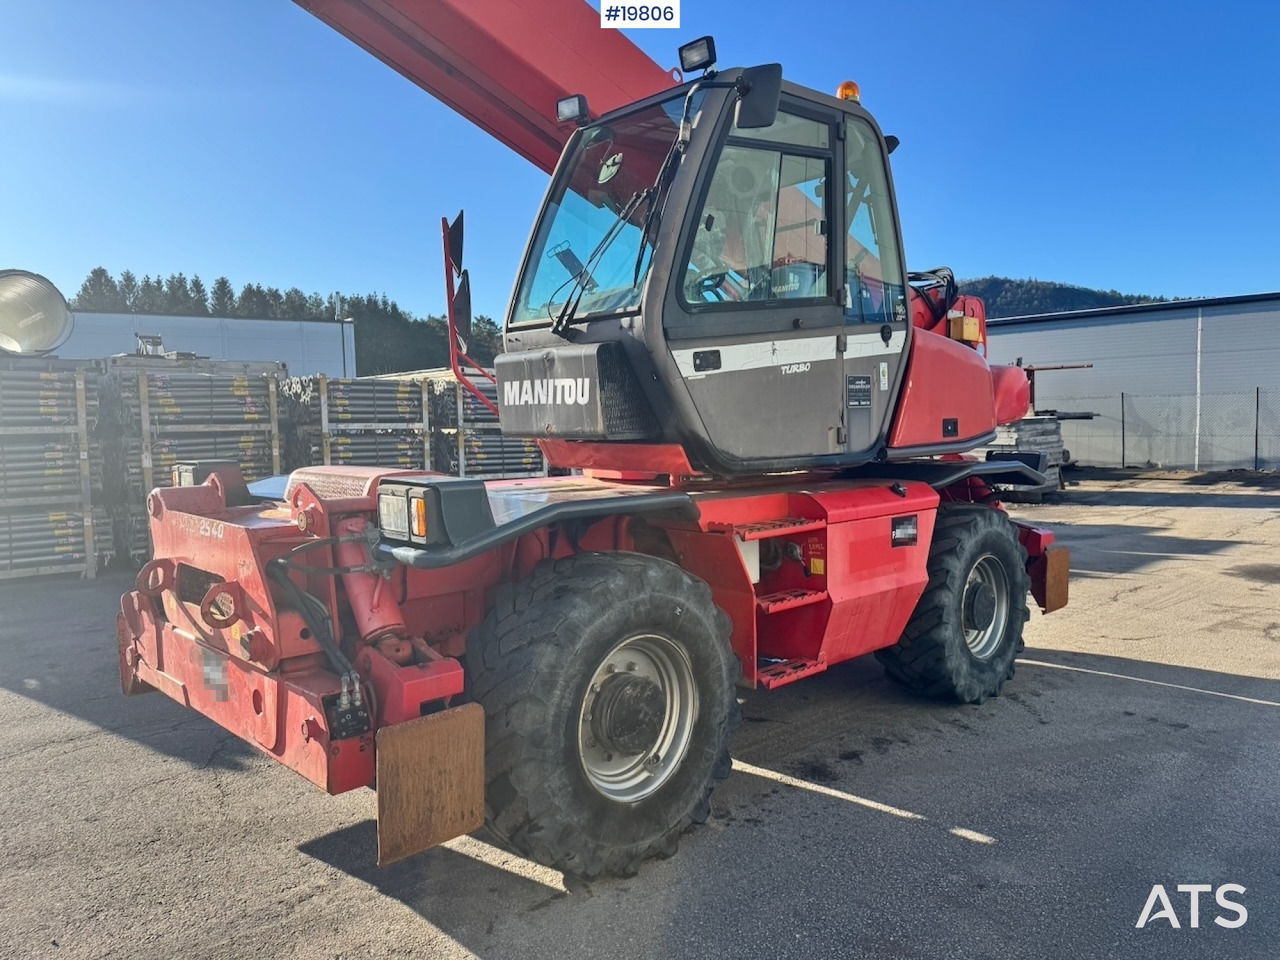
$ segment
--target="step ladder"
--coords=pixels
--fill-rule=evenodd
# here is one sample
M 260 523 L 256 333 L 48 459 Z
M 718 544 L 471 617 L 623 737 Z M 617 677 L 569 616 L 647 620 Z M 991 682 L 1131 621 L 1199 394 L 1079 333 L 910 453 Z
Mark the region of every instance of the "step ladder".
M 791 536 L 824 530 L 827 525 L 825 519 L 787 517 L 772 520 L 744 523 L 723 523 L 710 525 L 712 530 L 732 535 L 744 542 Z M 768 690 L 782 686 L 826 670 L 824 661 L 797 658 L 785 660 L 764 660 L 759 663 L 756 674 L 758 684 Z M 829 600 L 829 595 L 826 589 L 794 588 L 758 595 L 755 602 L 759 614 L 771 616 Z
M 827 668 L 825 662 L 806 659 L 793 659 L 791 660 L 761 663 L 757 669 L 757 683 L 767 689 L 773 689 L 818 673 L 824 672 Z
M 779 519 L 742 524 L 728 523 L 711 523 L 708 528 L 715 532 L 730 533 L 744 541 L 750 541 L 792 535 L 825 529 L 827 522 L 823 519 L 795 518 L 781 518 Z

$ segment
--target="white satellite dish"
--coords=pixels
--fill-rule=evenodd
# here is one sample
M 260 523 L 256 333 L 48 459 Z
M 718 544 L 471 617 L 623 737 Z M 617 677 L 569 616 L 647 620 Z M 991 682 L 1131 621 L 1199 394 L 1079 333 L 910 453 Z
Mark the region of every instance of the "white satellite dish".
M 44 277 L 27 271 L 12 269 L 0 271 L 0 350 L 13 354 L 26 355 L 40 355 L 54 350 L 65 341 L 73 329 L 74 319 L 66 300 L 54 284 Z

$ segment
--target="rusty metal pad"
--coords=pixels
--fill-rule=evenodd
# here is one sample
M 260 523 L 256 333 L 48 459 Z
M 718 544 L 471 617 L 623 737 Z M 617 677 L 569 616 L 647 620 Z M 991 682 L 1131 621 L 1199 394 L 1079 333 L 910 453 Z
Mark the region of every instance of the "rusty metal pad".
M 376 754 L 378 821 L 378 865 L 385 866 L 479 828 L 484 822 L 484 712 L 481 706 L 473 702 L 377 730 Z

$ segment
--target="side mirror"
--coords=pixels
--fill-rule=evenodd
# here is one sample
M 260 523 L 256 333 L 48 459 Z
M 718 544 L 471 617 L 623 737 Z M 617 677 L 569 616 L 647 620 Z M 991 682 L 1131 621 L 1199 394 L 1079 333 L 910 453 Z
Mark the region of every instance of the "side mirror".
M 454 328 L 460 352 L 465 354 L 472 331 L 472 314 L 469 273 L 463 269 L 451 308 L 454 324 Z
M 887 154 L 892 154 L 900 144 L 900 140 L 897 136 L 889 135 L 885 137 L 886 148 Z
M 464 224 L 464 212 L 460 211 L 455 220 L 448 226 L 447 235 L 448 249 L 450 264 L 455 274 L 461 274 L 463 258 Z
M 757 129 L 769 127 L 774 123 L 779 109 L 781 93 L 782 71 L 781 64 L 773 63 L 745 69 L 736 85 L 739 99 L 735 107 L 735 125 L 740 129 Z

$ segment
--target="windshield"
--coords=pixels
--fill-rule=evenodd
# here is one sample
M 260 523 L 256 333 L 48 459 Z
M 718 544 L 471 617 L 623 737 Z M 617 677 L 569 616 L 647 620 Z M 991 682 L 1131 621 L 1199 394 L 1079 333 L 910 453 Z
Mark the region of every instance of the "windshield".
M 617 221 L 635 195 L 651 187 L 676 136 L 685 98 L 682 94 L 610 122 L 586 128 L 560 170 L 557 183 L 544 212 L 526 267 L 512 315 L 512 325 L 550 321 L 560 312 L 593 253 L 596 257 L 575 314 L 578 319 L 637 308 L 652 251 L 647 240 L 641 248 L 642 226 L 650 202 L 633 204 L 624 223 Z M 617 223 L 616 236 L 602 249 L 597 249 Z M 695 117 L 703 94 L 695 93 L 691 113 Z

